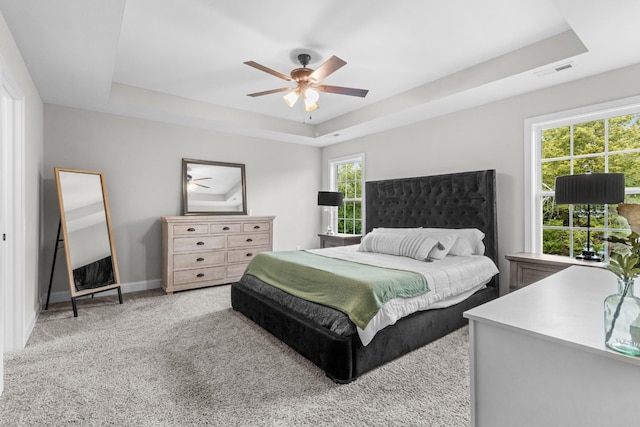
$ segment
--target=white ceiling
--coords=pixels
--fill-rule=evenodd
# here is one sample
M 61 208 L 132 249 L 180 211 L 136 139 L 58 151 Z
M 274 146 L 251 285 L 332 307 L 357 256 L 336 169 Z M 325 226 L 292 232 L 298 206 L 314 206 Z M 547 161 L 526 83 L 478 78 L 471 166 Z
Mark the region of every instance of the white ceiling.
M 640 11 L 639 0 L 409 0 L 314 0 L 0 0 L 0 8 L 45 103 L 119 114 L 314 146 L 325 146 L 473 106 L 573 80 L 640 62 L 640 32 L 637 22 Z M 334 54 L 348 63 L 325 79 L 325 84 L 370 89 L 366 98 L 321 93 L 318 109 L 308 114 L 300 103 L 291 108 L 282 101 L 282 93 L 253 98 L 245 94 L 294 85 L 242 63 L 250 59 L 284 74 L 299 66 L 296 57 L 301 52 L 312 54 L 310 66 L 313 70 Z M 573 68 L 541 77 L 535 73 L 570 63 Z

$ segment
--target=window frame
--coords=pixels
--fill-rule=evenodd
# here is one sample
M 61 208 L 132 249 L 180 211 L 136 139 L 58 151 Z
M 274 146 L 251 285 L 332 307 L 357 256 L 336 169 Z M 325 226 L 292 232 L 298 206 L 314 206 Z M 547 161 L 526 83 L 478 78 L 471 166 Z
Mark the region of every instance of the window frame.
M 359 201 L 361 204 L 361 211 L 362 215 L 361 222 L 362 225 L 361 230 L 364 235 L 366 228 L 365 220 L 366 216 L 365 211 L 365 167 L 365 153 L 358 153 L 349 155 L 328 159 L 328 167 L 329 187 L 330 191 L 338 191 L 337 174 L 338 165 L 357 162 L 361 164 L 361 198 L 344 198 L 343 202 Z M 338 231 L 338 213 L 339 209 L 333 209 L 329 218 L 332 229 Z
M 539 190 L 538 185 L 542 175 L 542 151 L 540 145 L 542 131 L 546 129 L 568 126 L 597 120 L 601 120 L 640 112 L 640 95 L 608 102 L 597 104 L 526 119 L 524 123 L 524 141 L 525 145 L 524 156 L 524 248 L 525 252 L 542 253 L 542 196 L 547 195 L 553 195 L 553 192 Z M 630 188 L 625 189 L 625 194 L 640 194 L 640 188 Z

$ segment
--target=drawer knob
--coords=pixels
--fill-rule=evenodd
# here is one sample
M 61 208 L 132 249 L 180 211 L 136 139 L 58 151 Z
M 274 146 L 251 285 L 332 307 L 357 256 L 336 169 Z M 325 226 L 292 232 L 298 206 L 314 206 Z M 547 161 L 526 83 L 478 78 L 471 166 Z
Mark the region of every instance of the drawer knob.
M 248 238 L 247 237 L 246 242 L 251 242 L 254 240 L 250 238 Z
M 260 229 L 260 226 L 258 225 L 256 225 L 252 228 L 256 229 Z
M 197 245 L 201 246 L 205 244 L 203 241 L 200 241 L 196 243 Z
M 200 278 L 205 276 L 204 273 L 198 273 L 197 276 L 198 277 Z
M 195 228 L 191 227 L 186 230 L 189 232 L 194 232 L 195 230 Z
M 249 257 L 253 256 L 253 253 L 247 253 L 246 256 Z
M 201 262 L 204 261 L 204 258 L 200 257 L 195 261 Z
M 227 231 L 231 229 L 227 226 L 226 226 L 222 228 L 224 229 L 222 230 Z

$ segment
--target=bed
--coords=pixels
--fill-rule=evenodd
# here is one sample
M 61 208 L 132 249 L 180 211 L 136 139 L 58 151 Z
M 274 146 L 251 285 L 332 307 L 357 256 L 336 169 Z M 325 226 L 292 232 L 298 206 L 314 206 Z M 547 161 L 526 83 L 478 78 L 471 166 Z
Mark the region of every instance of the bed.
M 291 308 L 298 304 L 315 305 L 283 292 L 249 274 L 245 275 L 230 287 L 232 307 L 271 333 L 322 369 L 329 378 L 338 383 L 349 383 L 364 373 L 420 347 L 457 329 L 466 324 L 462 312 L 498 297 L 498 275 L 494 275 L 484 286 L 462 301 L 448 307 L 415 312 L 382 329 L 365 346 L 357 333 L 334 332 L 300 310 Z M 414 228 L 479 229 L 483 234 L 484 254 L 498 266 L 495 170 L 484 170 L 431 176 L 366 182 L 365 215 L 367 233 L 380 228 Z M 321 305 L 318 309 L 330 314 L 336 310 Z

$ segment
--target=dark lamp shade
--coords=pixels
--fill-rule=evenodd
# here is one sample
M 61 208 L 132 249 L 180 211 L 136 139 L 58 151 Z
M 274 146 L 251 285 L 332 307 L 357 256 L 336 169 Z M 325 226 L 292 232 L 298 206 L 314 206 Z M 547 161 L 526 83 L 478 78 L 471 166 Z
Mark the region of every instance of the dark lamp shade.
M 318 206 L 341 206 L 343 202 L 343 193 L 339 192 L 319 191 L 318 194 Z
M 612 204 L 624 202 L 625 190 L 625 185 L 624 174 L 620 173 L 595 173 L 593 174 L 569 175 L 556 177 L 555 184 L 555 194 L 556 204 Z

